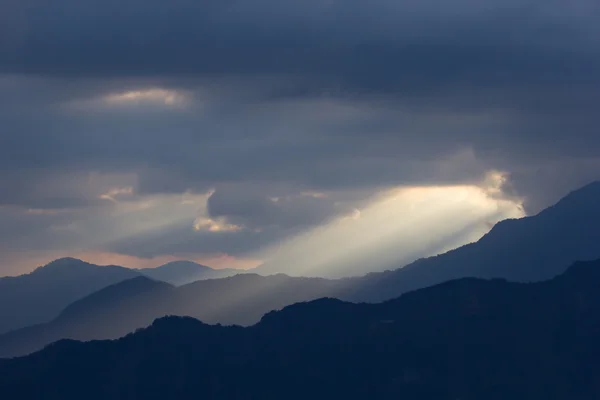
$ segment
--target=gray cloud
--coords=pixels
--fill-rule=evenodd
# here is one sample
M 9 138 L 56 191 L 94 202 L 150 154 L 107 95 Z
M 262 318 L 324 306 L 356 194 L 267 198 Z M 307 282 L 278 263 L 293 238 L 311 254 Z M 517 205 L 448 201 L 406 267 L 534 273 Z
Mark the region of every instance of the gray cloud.
M 191 220 L 103 245 L 108 249 L 137 255 L 213 249 L 238 255 L 343 213 L 382 188 L 395 185 L 440 184 L 477 181 L 490 169 L 508 171 L 515 194 L 526 197 L 526 208 L 531 214 L 550 204 L 567 191 L 600 176 L 600 118 L 596 109 L 600 99 L 600 45 L 597 18 L 600 11 L 598 1 L 447 1 L 435 0 L 400 2 L 388 0 L 304 1 L 246 0 L 160 1 L 27 0 L 4 2 L 0 18 L 0 203 L 4 206 L 2 238 L 18 226 L 26 237 L 33 223 L 14 216 L 15 210 L 38 209 L 70 210 L 60 215 L 62 225 L 81 218 L 76 212 L 103 213 L 107 204 L 98 197 L 115 187 L 132 186 L 139 197 L 216 190 L 208 202 L 209 214 L 248 228 L 241 232 L 191 232 Z M 185 99 L 182 106 L 165 104 L 159 99 L 107 104 L 106 96 L 153 88 L 169 90 Z M 78 239 L 63 233 L 48 241 L 42 234 L 38 242 L 58 247 Z M 302 192 L 325 192 L 328 198 L 303 197 Z M 50 219 L 41 226 L 55 226 Z
M 569 50 L 577 57 L 585 57 L 597 29 L 594 14 L 598 12 L 598 3 L 584 0 L 572 3 L 539 1 L 461 1 L 450 4 L 440 0 L 412 1 L 399 4 L 388 0 L 365 1 L 361 0 L 345 1 L 215 1 L 209 0 L 193 2 L 182 0 L 171 2 L 129 0 L 125 1 L 61 0 L 51 4 L 38 0 L 8 3 L 4 16 L 3 66 L 11 72 L 31 71 L 62 74 L 119 75 L 203 73 L 257 74 L 292 73 L 328 77 L 349 77 L 371 83 L 383 78 L 372 70 L 392 72 L 400 64 L 405 68 L 396 75 L 408 82 L 416 76 L 440 77 L 438 81 L 448 81 L 448 77 L 459 75 L 473 79 L 490 80 L 482 66 L 489 72 L 505 71 L 496 79 L 509 78 L 516 72 L 527 81 L 537 66 L 545 67 L 546 73 L 534 75 L 539 79 L 545 79 L 570 65 L 574 57 L 567 60 L 561 56 Z M 559 62 L 550 69 L 547 63 L 553 59 Z M 421 91 L 421 82 L 415 82 L 414 86 Z M 407 70 L 415 73 L 407 75 L 399 73 Z
M 354 209 L 347 204 L 349 196 L 335 193 L 305 192 L 298 192 L 294 193 L 293 189 L 284 187 L 274 188 L 262 188 L 257 185 L 239 185 L 220 187 L 210 196 L 207 203 L 209 215 L 214 218 L 225 217 L 231 223 L 251 229 L 260 230 L 267 228 L 288 229 L 303 229 L 322 223 L 333 216 L 348 214 Z

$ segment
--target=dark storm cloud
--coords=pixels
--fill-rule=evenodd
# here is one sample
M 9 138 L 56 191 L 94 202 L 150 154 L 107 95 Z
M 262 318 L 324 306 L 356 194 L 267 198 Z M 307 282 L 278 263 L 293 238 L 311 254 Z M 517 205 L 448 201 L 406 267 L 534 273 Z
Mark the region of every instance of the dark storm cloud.
M 4 72 L 29 72 L 64 75 L 112 76 L 226 74 L 292 74 L 311 80 L 313 89 L 328 81 L 346 86 L 349 91 L 374 88 L 385 91 L 402 89 L 420 93 L 462 83 L 496 85 L 508 82 L 532 85 L 553 80 L 583 82 L 598 64 L 598 56 L 589 48 L 595 45 L 597 3 L 590 0 L 570 3 L 547 1 L 462 1 L 450 3 L 439 0 L 397 2 L 388 0 L 302 1 L 253 0 L 201 1 L 178 0 L 173 2 L 130 0 L 123 1 L 67 0 L 52 1 L 28 0 L 4 2 L 1 63 Z M 305 85 L 301 91 L 311 92 L 311 85 Z

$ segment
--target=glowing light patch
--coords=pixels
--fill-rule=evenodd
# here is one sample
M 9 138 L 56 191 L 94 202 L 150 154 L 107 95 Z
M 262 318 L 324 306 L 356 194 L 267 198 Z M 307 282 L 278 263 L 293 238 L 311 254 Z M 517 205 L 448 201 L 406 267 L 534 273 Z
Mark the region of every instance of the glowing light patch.
M 263 270 L 274 273 L 279 272 L 295 275 L 336 277 L 358 275 L 379 270 L 399 268 L 419 258 L 438 254 L 477 240 L 487 233 L 492 225 L 503 219 L 524 217 L 520 201 L 513 199 L 505 199 L 499 196 L 504 175 L 495 172 L 489 174 L 481 185 L 410 187 L 395 188 L 377 196 L 371 204 L 342 217 L 259 252 L 256 258 L 267 259 Z
M 110 105 L 149 103 L 157 103 L 169 106 L 175 106 L 185 104 L 187 100 L 187 96 L 184 94 L 174 90 L 169 90 L 158 88 L 152 88 L 152 89 L 128 91 L 127 92 L 112 94 L 104 97 L 104 101 Z
M 502 190 L 506 183 L 508 179 L 507 174 L 501 171 L 493 170 L 487 173 L 483 183 L 482 187 L 485 191 L 491 195 L 502 195 L 503 191 Z
M 58 215 L 58 214 L 66 212 L 68 210 L 60 209 L 27 209 L 26 211 L 25 209 L 25 214 L 32 215 L 40 215 L 38 216 L 47 215 Z
M 111 189 L 106 193 L 103 194 L 99 196 L 100 199 L 109 200 L 113 202 L 118 202 L 118 197 L 124 195 L 132 195 L 133 193 L 133 187 L 125 187 L 123 188 L 115 188 Z
M 310 191 L 306 192 L 302 192 L 301 195 L 305 197 L 320 198 L 326 198 L 327 196 L 327 194 L 319 192 L 315 192 Z
M 178 109 L 184 109 L 193 104 L 200 104 L 194 101 L 197 96 L 183 91 L 159 88 L 151 88 L 147 89 L 131 90 L 120 92 L 115 92 L 100 96 L 84 99 L 71 100 L 61 103 L 61 107 L 70 112 L 95 112 L 103 110 L 129 110 L 149 107 L 154 108 L 169 109 L 173 110 Z
M 195 219 L 200 215 L 206 215 L 205 205 L 207 200 L 207 194 L 187 194 L 183 200 L 181 195 L 170 194 L 143 196 L 138 196 L 134 194 L 117 198 L 112 207 L 108 207 L 101 212 L 96 213 L 84 219 L 84 226 L 93 226 L 94 230 L 84 230 L 80 238 L 81 242 L 80 248 L 89 250 L 108 247 L 113 243 L 145 235 L 151 232 L 158 233 L 164 230 L 192 227 Z M 129 190 L 121 190 L 121 192 L 129 192 Z
M 210 218 L 203 217 L 197 218 L 194 222 L 194 230 L 198 231 L 221 232 L 237 232 L 242 230 L 242 227 L 238 226 L 234 224 L 230 224 L 223 221 L 218 221 Z

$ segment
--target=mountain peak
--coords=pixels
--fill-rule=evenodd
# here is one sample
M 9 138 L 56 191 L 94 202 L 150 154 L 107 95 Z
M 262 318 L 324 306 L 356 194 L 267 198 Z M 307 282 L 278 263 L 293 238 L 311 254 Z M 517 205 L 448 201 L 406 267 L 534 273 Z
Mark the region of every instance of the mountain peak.
M 600 204 L 600 181 L 595 181 L 571 192 L 562 198 L 554 205 L 541 212 L 540 215 L 556 212 L 558 210 L 569 210 L 572 212 L 582 212 L 589 209 L 594 210 L 598 209 L 598 204 Z
M 83 263 L 88 264 L 88 263 L 80 259 L 75 258 L 71 257 L 63 257 L 50 262 L 51 263 L 46 264 L 46 266 L 61 265 L 66 265 L 76 263 Z
M 213 268 L 203 265 L 197 263 L 192 261 L 186 260 L 181 260 L 177 261 L 173 261 L 160 266 L 155 268 L 158 269 L 194 269 L 198 270 L 200 269 L 213 270 Z
M 36 268 L 31 274 L 36 276 L 49 274 L 50 275 L 69 273 L 78 274 L 85 274 L 102 269 L 105 271 L 111 271 L 118 270 L 127 272 L 132 277 L 138 274 L 135 270 L 131 270 L 120 266 L 112 265 L 99 266 L 76 258 L 68 257 L 64 257 L 53 261 L 43 266 Z
M 166 315 L 166 316 L 155 319 L 150 326 L 142 330 L 142 332 L 151 332 L 154 334 L 161 332 L 173 333 L 192 334 L 197 333 L 198 329 L 218 329 L 220 325 L 210 325 L 191 317 L 184 316 Z
M 36 273 L 53 271 L 60 270 L 75 268 L 83 266 L 89 266 L 94 265 L 89 263 L 82 260 L 70 257 L 64 257 L 50 262 L 43 266 L 38 267 L 32 272 Z
M 141 275 L 138 272 L 118 266 L 99 266 L 77 259 L 71 257 L 58 259 L 36 269 L 32 272 L 9 279 L 1 279 L 0 296 L 0 333 L 22 328 L 27 326 L 49 321 L 56 316 L 68 305 L 103 288 L 121 281 Z

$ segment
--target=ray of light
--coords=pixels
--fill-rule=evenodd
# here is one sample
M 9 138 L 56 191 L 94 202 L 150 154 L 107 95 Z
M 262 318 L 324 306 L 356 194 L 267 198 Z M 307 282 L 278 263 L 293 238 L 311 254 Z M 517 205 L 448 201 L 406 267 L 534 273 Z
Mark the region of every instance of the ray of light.
M 437 254 L 479 239 L 497 222 L 503 219 L 524 217 L 524 213 L 519 201 L 497 197 L 497 184 L 500 175 L 492 180 L 494 184 L 450 186 L 406 187 L 391 190 L 376 197 L 371 205 L 317 228 L 262 250 L 259 257 L 267 260 L 262 271 L 287 273 L 293 275 L 334 277 L 360 275 L 368 272 L 400 267 L 418 258 Z

